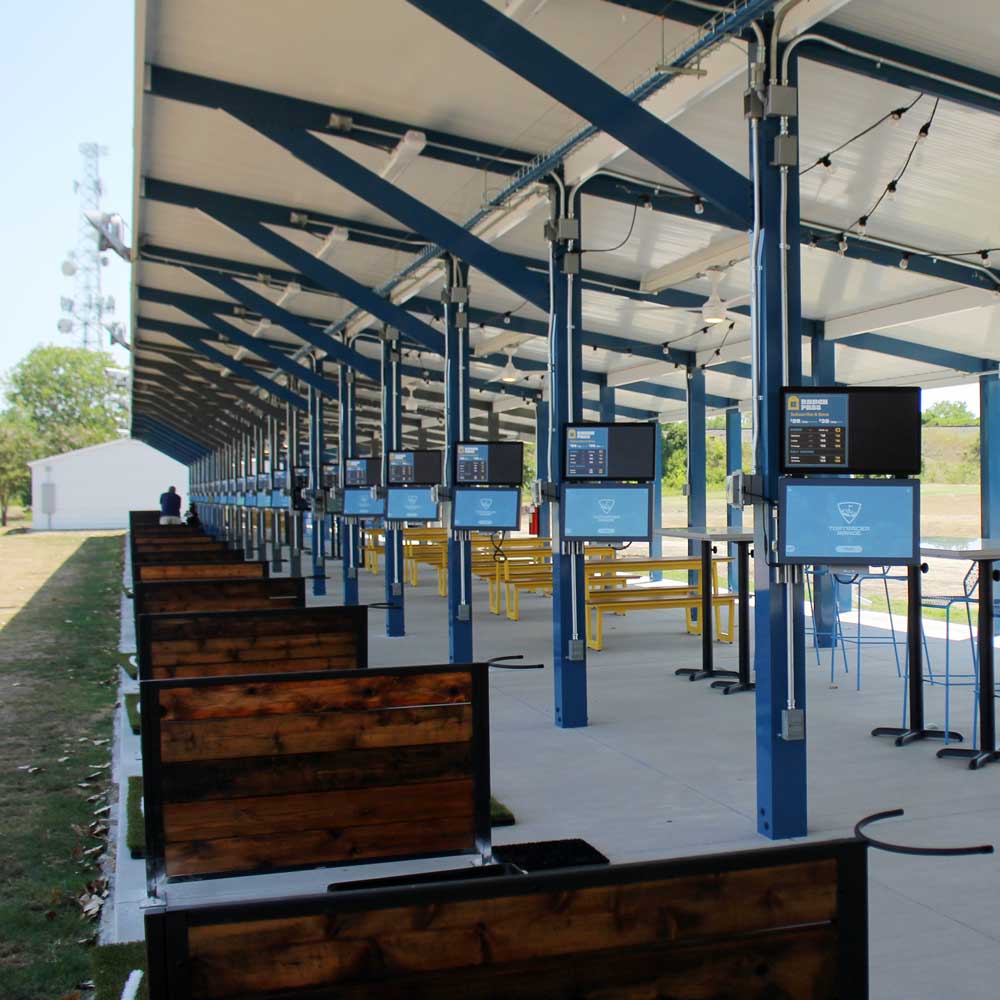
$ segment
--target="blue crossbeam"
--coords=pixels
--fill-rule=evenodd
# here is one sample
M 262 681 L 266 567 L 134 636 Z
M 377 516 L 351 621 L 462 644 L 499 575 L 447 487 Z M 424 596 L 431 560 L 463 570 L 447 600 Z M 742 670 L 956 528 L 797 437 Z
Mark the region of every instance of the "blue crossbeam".
M 833 342 L 841 346 L 874 352 L 963 372 L 974 373 L 997 371 L 998 362 L 974 357 L 949 350 L 905 341 L 874 333 L 866 333 L 839 339 Z
M 548 309 L 548 284 L 540 277 L 526 271 L 505 254 L 368 169 L 307 131 L 255 122 L 252 117 L 237 116 L 244 122 L 323 175 L 411 229 L 425 234 L 437 245 L 451 252 L 496 281 L 540 308 Z
M 307 321 L 283 308 L 231 278 L 206 269 L 189 267 L 189 272 L 280 326 L 304 341 L 323 350 L 331 360 L 348 366 L 376 382 L 379 376 L 379 366 L 374 360 L 366 357 L 342 343 L 322 333 Z
M 751 222 L 752 190 L 748 179 L 667 124 L 501 12 L 481 0 L 464 0 L 459 5 L 450 0 L 407 0 L 416 7 L 605 132 L 719 207 L 735 228 L 746 228 Z

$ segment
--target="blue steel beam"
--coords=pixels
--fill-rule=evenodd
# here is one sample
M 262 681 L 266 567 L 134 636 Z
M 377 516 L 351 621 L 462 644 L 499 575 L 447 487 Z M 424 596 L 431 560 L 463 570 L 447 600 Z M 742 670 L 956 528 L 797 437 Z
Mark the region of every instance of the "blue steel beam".
M 750 182 L 741 174 L 550 45 L 482 0 L 467 0 L 459 5 L 447 0 L 407 0 L 413 5 L 506 67 L 616 139 L 717 206 L 736 228 L 746 228 L 752 220 Z M 773 4 L 763 2 L 747 6 L 765 11 Z
M 189 465 L 205 452 L 195 449 L 193 445 L 189 447 L 170 430 L 153 418 L 149 417 L 136 416 L 133 421 L 133 435 L 150 443 L 159 450 L 185 465 Z
M 212 330 L 203 330 L 180 324 L 138 316 L 137 321 L 138 328 L 167 334 L 184 345 L 197 351 L 205 357 L 243 379 L 254 384 L 270 393 L 277 398 L 303 411 L 307 411 L 307 403 L 301 396 L 288 390 L 252 367 L 236 360 L 206 342 L 206 338 L 211 336 Z
M 534 158 L 535 154 L 434 129 L 367 114 L 356 110 L 309 101 L 154 65 L 149 67 L 149 92 L 156 96 L 210 108 L 232 108 L 263 123 L 271 122 L 344 138 L 388 151 L 392 150 L 407 131 L 415 129 L 424 133 L 428 142 L 422 153 L 426 157 L 475 169 L 508 175 L 515 173 Z
M 995 371 L 998 367 L 997 361 L 978 358 L 949 350 L 900 340 L 875 333 L 865 333 L 839 339 L 833 342 L 840 346 L 883 354 L 963 372 L 976 373 Z
M 526 271 L 504 253 L 382 178 L 309 132 L 278 125 L 256 123 L 252 117 L 235 114 L 239 119 L 318 172 L 403 224 L 430 237 L 437 245 L 460 257 L 481 272 L 541 308 L 548 309 L 548 288 L 545 280 Z
M 188 271 L 247 307 L 252 309 L 306 342 L 325 351 L 331 361 L 345 364 L 374 381 L 378 378 L 379 366 L 375 361 L 364 356 L 341 342 L 323 334 L 308 322 L 231 278 L 206 269 L 190 267 Z

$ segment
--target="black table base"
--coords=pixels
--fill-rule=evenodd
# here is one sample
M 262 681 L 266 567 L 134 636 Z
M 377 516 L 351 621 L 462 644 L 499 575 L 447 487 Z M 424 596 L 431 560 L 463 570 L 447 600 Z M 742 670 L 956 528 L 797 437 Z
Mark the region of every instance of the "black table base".
M 989 763 L 1000 760 L 1000 751 L 994 750 L 982 750 L 967 748 L 954 748 L 948 747 L 940 749 L 937 753 L 938 758 L 960 758 L 969 760 L 968 768 L 972 770 L 978 769 Z
M 912 742 L 927 739 L 945 739 L 952 741 L 960 742 L 965 738 L 958 732 L 933 729 L 922 729 L 895 727 L 877 727 L 871 731 L 871 736 L 895 736 L 895 746 L 902 747 Z M 942 750 L 939 755 L 946 751 Z

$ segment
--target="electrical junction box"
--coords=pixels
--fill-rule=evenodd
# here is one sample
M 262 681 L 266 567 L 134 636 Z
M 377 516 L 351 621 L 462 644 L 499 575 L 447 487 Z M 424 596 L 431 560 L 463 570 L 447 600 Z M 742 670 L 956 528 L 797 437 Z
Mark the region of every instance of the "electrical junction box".
M 551 242 L 561 241 L 578 240 L 580 236 L 580 224 L 579 219 L 561 218 L 553 220 L 548 220 L 545 224 L 543 232 L 546 239 Z
M 798 108 L 798 96 L 796 87 L 773 84 L 768 88 L 767 94 L 766 113 L 767 117 L 782 117 L 791 118 L 797 116 Z
M 775 137 L 771 165 L 781 167 L 795 167 L 798 163 L 798 137 L 790 135 L 779 135 Z
M 582 255 L 578 252 L 568 252 L 564 254 L 562 264 L 562 270 L 564 274 L 571 275 L 579 274 L 581 269 L 581 259 Z
M 457 620 L 461 622 L 467 622 L 471 621 L 471 606 L 468 604 L 459 604 L 457 607 Z
M 805 737 L 805 722 L 804 709 L 786 709 L 782 712 L 782 723 L 781 738 L 786 741 L 803 741 Z

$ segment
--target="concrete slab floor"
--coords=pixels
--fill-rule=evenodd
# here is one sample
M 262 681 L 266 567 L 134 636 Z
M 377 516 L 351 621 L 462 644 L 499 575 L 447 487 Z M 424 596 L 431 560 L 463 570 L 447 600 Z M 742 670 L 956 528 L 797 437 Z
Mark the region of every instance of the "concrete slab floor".
M 491 746 L 493 793 L 514 811 L 518 824 L 494 831 L 497 844 L 579 835 L 617 862 L 769 846 L 755 831 L 754 695 L 723 696 L 704 684 L 673 677 L 673 669 L 700 663 L 700 639 L 686 635 L 679 612 L 647 612 L 606 620 L 605 652 L 588 654 L 589 727 L 562 731 L 553 726 L 551 600 L 524 594 L 518 624 L 488 613 L 485 584 L 474 583 L 475 656 L 485 658 L 518 652 L 547 667 L 542 671 L 493 670 L 491 678 Z M 907 816 L 883 825 L 878 835 L 901 843 L 943 846 L 994 842 L 1000 815 L 1000 764 L 972 773 L 959 761 L 940 761 L 934 755 L 939 743 L 917 744 L 901 750 L 868 734 L 874 726 L 900 724 L 904 691 L 890 644 L 865 647 L 862 691 L 855 690 L 854 658 L 846 675 L 838 655 L 836 688 L 830 685 L 830 652 L 823 650 L 820 665 L 808 649 L 809 839 L 849 835 L 858 818 L 883 809 L 904 807 Z M 955 1000 L 995 998 L 1000 977 L 1000 857 L 933 859 L 870 852 L 871 997 L 927 999 L 945 992 Z M 370 610 L 370 664 L 376 666 L 448 661 L 447 609 L 426 569 L 419 587 L 405 589 L 407 637 L 386 638 L 383 611 Z M 973 688 L 952 688 L 951 727 L 972 738 Z M 135 917 L 116 914 L 115 921 L 133 937 L 139 925 L 134 875 L 123 879 L 121 905 Z M 329 561 L 327 597 L 309 599 L 312 605 L 341 603 L 341 564 Z M 943 688 L 925 688 L 927 722 L 943 727 Z M 360 599 L 371 604 L 385 599 L 382 578 L 360 573 Z M 969 672 L 969 643 L 952 643 L 953 671 Z M 716 666 L 736 668 L 736 647 L 716 644 Z M 929 629 L 930 654 L 935 663 L 943 662 L 944 642 Z

